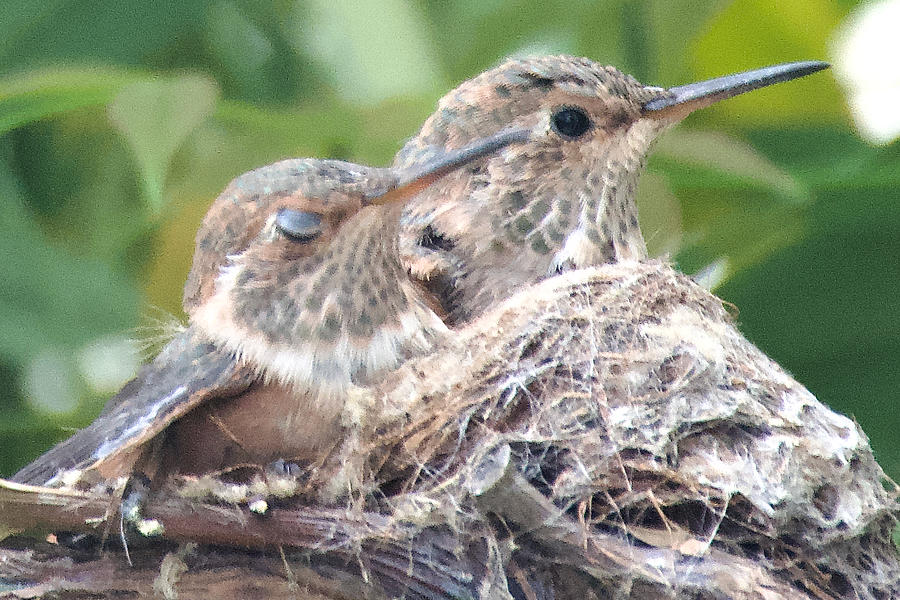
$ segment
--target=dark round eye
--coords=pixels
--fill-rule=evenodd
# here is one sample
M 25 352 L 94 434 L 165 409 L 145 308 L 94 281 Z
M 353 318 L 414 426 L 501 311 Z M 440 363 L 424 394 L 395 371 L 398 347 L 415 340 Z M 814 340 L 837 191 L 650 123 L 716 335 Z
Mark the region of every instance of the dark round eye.
M 554 130 L 562 136 L 567 138 L 574 139 L 580 137 L 591 128 L 591 121 L 588 115 L 583 109 L 576 107 L 564 107 L 555 111 L 551 118 L 551 123 Z
M 278 209 L 275 219 L 275 225 L 276 229 L 289 238 L 295 241 L 306 242 L 315 239 L 322 231 L 322 225 L 320 216 L 314 213 L 286 208 Z

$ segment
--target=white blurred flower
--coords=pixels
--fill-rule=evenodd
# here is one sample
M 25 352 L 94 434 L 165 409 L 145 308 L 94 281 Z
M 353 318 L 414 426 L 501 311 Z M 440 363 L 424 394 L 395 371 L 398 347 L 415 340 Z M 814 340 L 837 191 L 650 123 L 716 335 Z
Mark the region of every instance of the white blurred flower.
M 720 257 L 697 272 L 692 275 L 692 279 L 707 290 L 712 290 L 719 286 L 723 282 L 724 282 L 729 274 L 729 267 L 727 257 Z
M 76 374 L 69 358 L 59 350 L 48 349 L 41 352 L 26 365 L 21 382 L 23 394 L 29 403 L 36 410 L 45 413 L 66 414 L 76 409 L 80 399 L 80 391 Z
M 106 336 L 95 340 L 83 347 L 79 352 L 77 357 L 78 367 L 82 377 L 92 392 L 99 394 L 110 394 L 116 392 L 129 380 L 134 377 L 140 364 L 140 355 L 136 342 L 121 336 Z
M 863 5 L 851 14 L 833 37 L 833 65 L 836 76 L 848 93 L 848 99 L 853 116 L 861 135 L 873 143 L 888 144 L 900 136 L 900 111 L 897 100 L 900 95 L 900 0 L 884 0 Z

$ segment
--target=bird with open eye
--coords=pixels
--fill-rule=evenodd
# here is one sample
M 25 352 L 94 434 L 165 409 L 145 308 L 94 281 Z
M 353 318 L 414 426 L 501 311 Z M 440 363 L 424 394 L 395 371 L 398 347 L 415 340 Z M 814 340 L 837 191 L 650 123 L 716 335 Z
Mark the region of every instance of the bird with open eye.
M 411 166 L 436 152 L 456 148 L 509 127 L 522 127 L 535 132 L 529 141 L 451 175 L 413 199 L 403 208 L 400 245 L 405 265 L 441 303 L 445 323 L 462 324 L 522 286 L 558 272 L 616 261 L 645 259 L 647 251 L 638 220 L 635 189 L 649 149 L 658 135 L 693 111 L 747 91 L 810 74 L 828 66 L 816 61 L 785 64 L 667 89 L 645 85 L 611 67 L 602 66 L 586 58 L 551 56 L 510 61 L 461 85 L 442 99 L 437 110 L 398 154 L 393 165 L 399 168 Z
M 139 471 L 152 478 L 174 473 L 204 473 L 241 465 L 262 465 L 275 460 L 315 460 L 341 436 L 340 413 L 349 385 L 366 385 L 410 357 L 428 351 L 442 337 L 526 285 L 564 270 L 647 257 L 635 206 L 636 183 L 653 138 L 694 110 L 749 90 L 806 75 L 828 66 L 818 62 L 792 63 L 668 89 L 646 86 L 614 69 L 580 58 L 557 56 L 510 61 L 462 84 L 444 98 L 416 136 L 404 146 L 390 169 L 376 169 L 334 161 L 292 159 L 237 177 L 214 203 L 200 229 L 183 303 L 191 325 L 110 402 L 96 421 L 15 474 L 15 481 L 37 484 L 67 483 L 90 471 L 108 479 Z

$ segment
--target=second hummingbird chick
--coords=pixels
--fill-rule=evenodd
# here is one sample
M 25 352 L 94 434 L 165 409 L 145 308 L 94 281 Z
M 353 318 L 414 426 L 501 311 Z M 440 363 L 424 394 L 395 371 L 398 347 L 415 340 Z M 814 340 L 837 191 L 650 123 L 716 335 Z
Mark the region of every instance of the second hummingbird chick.
M 636 188 L 650 146 L 660 133 L 694 110 L 753 89 L 809 74 L 828 66 L 820 62 L 791 63 L 667 89 L 645 85 L 613 68 L 568 55 L 511 60 L 460 85 L 440 100 L 437 111 L 427 119 L 418 135 L 398 153 L 394 165 L 401 168 L 509 127 L 523 127 L 534 131 L 530 140 L 468 169 L 461 169 L 413 200 L 404 208 L 400 247 L 409 270 L 440 299 L 449 323 L 463 323 L 523 286 L 560 271 L 622 260 L 642 260 L 647 254 L 637 215 Z

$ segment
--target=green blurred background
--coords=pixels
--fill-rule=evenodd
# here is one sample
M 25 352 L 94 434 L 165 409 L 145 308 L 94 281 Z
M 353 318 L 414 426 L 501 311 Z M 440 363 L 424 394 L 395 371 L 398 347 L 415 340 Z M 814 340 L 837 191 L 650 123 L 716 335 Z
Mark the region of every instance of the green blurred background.
M 673 85 L 778 62 L 836 58 L 835 36 L 858 5 L 844 0 L 720 0 L 564 1 L 434 0 L 421 2 L 333 0 L 95 1 L 32 0 L 0 4 L 0 452 L 0 474 L 8 474 L 91 418 L 181 317 L 180 296 L 193 248 L 193 235 L 208 205 L 233 176 L 285 157 L 317 156 L 385 165 L 451 87 L 514 54 L 569 53 L 616 65 L 647 83 Z M 720 296 L 737 306 L 742 331 L 829 405 L 856 418 L 871 438 L 879 460 L 892 477 L 900 476 L 898 395 L 900 343 L 900 146 L 867 144 L 855 131 L 844 90 L 835 82 L 833 70 L 737 98 L 695 115 L 660 141 L 641 186 L 642 227 L 654 252 L 668 252 L 684 272 L 704 272 Z

